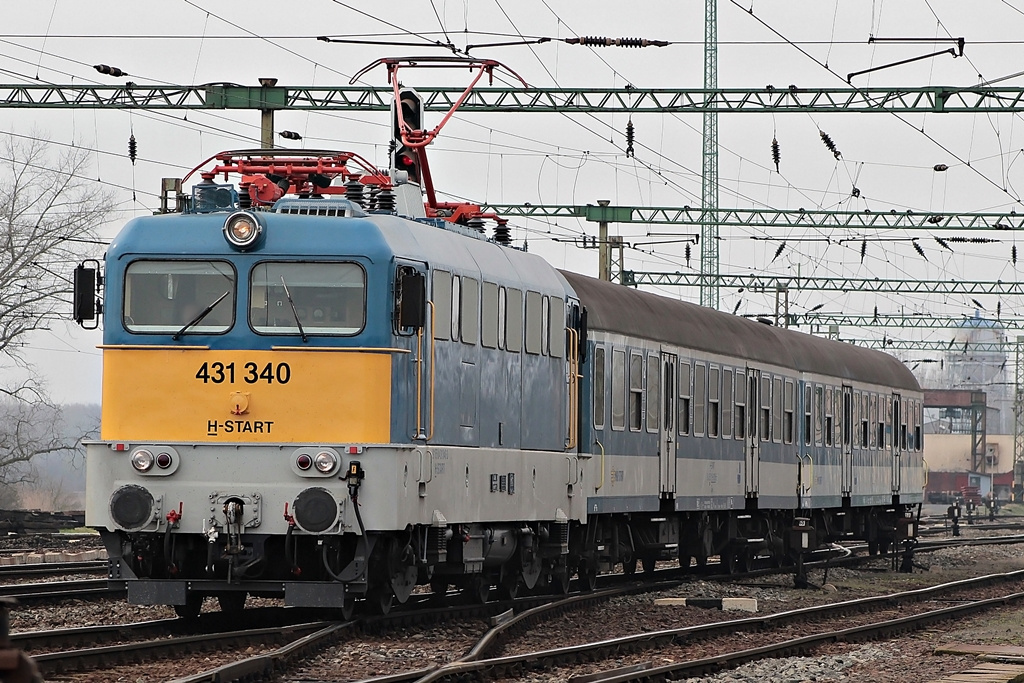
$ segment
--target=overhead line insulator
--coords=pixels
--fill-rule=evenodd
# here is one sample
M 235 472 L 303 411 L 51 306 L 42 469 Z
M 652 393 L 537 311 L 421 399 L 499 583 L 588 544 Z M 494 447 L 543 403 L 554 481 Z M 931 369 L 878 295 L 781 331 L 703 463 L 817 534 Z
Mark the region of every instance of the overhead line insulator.
M 583 36 L 574 38 L 567 38 L 563 41 L 568 44 L 576 44 L 584 46 L 597 47 L 606 47 L 610 46 L 623 47 L 634 47 L 638 48 L 651 46 L 662 47 L 669 45 L 668 41 L 637 38 L 612 38 L 592 36 Z

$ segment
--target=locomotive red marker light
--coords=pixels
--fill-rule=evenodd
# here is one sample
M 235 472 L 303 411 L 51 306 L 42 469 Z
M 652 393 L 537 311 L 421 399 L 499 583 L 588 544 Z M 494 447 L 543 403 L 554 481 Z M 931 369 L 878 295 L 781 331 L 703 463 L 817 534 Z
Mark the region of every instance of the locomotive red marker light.
M 162 452 L 156 456 L 156 463 L 158 467 L 162 469 L 166 469 L 171 466 L 172 462 L 172 458 L 170 454 L 166 452 Z
M 300 470 L 304 471 L 309 470 L 312 465 L 312 461 L 311 457 L 307 454 L 302 453 L 296 459 L 296 465 Z

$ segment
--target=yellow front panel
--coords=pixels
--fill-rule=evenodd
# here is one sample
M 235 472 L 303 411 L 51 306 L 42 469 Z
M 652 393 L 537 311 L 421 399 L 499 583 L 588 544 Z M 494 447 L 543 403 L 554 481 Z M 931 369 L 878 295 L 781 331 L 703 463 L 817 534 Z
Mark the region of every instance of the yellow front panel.
M 127 348 L 104 348 L 102 416 L 101 439 L 117 441 L 256 442 L 390 442 L 391 355 L 386 352 L 352 351 L 213 351 L 205 349 Z

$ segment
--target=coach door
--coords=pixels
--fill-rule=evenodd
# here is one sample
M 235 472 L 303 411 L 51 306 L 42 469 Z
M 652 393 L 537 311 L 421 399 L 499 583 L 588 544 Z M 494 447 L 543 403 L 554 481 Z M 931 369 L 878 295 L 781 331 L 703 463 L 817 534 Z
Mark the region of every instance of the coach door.
M 676 491 L 676 452 L 675 425 L 677 392 L 675 375 L 677 359 L 675 354 L 662 352 L 661 357 L 662 371 L 662 379 L 660 383 L 661 405 L 663 412 L 660 429 L 659 455 L 660 461 L 660 490 L 664 498 Z
M 747 385 L 746 408 L 746 416 L 747 426 L 745 444 L 745 490 L 747 497 L 756 496 L 759 486 L 759 411 L 761 403 L 760 388 L 761 370 L 748 368 L 746 376 Z
M 852 491 L 853 467 L 853 394 L 852 387 L 844 384 L 842 398 L 842 454 L 841 471 L 842 487 L 841 492 L 844 497 L 849 497 Z
M 891 445 L 892 461 L 891 490 L 894 495 L 899 493 L 901 486 L 901 454 L 900 441 L 898 437 L 902 405 L 900 394 L 893 393 L 892 401 L 886 416 L 885 443 L 887 451 Z

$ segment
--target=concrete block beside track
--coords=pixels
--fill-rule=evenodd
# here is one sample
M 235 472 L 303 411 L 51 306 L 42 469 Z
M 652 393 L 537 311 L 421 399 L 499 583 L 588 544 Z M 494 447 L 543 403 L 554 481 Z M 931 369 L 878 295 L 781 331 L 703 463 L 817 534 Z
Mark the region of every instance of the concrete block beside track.
M 725 611 L 734 611 L 757 612 L 757 600 L 753 598 L 734 598 L 659 598 L 654 601 L 655 606 L 686 606 L 703 608 L 718 609 Z

